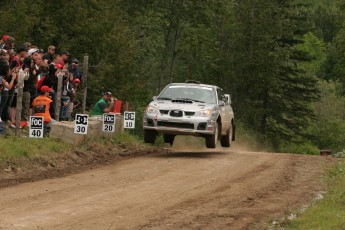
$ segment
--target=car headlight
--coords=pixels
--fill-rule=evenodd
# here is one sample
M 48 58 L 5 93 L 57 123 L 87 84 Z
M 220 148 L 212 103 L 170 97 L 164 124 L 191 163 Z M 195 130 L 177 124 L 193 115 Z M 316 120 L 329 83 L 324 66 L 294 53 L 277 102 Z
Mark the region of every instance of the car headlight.
M 149 114 L 154 114 L 158 113 L 158 108 L 154 107 L 149 105 L 148 107 L 147 105 L 146 112 Z
M 204 117 L 208 117 L 212 115 L 212 110 L 210 109 L 205 109 L 207 110 L 202 110 L 195 113 L 195 116 Z

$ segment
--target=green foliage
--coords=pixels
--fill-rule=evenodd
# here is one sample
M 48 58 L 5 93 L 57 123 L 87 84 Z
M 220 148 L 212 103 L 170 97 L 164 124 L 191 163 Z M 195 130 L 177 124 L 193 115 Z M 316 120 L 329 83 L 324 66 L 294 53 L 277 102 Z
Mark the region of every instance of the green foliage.
M 313 155 L 318 155 L 320 154 L 320 150 L 314 144 L 310 142 L 305 142 L 303 143 L 293 143 L 287 144 L 281 148 L 281 151 L 287 153 L 308 154 Z
M 345 183 L 345 163 L 341 162 L 334 169 L 329 172 L 328 177 L 328 182 L 329 188 L 328 192 L 323 199 L 318 201 L 303 213 L 296 219 L 283 224 L 284 229 L 343 229 L 345 225 L 345 195 L 344 191 Z
M 326 79 L 337 79 L 344 82 L 344 49 L 343 0 L 330 0 L 309 1 L 291 0 L 282 1 L 268 0 L 247 1 L 237 0 L 177 0 L 155 1 L 116 0 L 34 1 L 25 0 L 16 2 L 6 0 L 2 4 L 0 11 L 0 34 L 8 34 L 16 37 L 16 45 L 28 41 L 44 49 L 51 44 L 57 46 L 58 50 L 67 49 L 80 60 L 86 52 L 90 56 L 88 86 L 87 108 L 91 109 L 94 104 L 101 96 L 102 91 L 112 91 L 117 98 L 128 101 L 137 114 L 135 135 L 142 135 L 142 123 L 143 111 L 153 95 L 157 95 L 160 89 L 170 82 L 191 79 L 222 86 L 227 93 L 231 93 L 236 120 L 242 122 L 245 128 L 255 135 L 255 140 L 278 149 L 288 143 L 295 142 L 301 143 L 301 137 L 308 139 L 313 138 L 310 133 L 319 135 L 318 124 L 308 127 L 314 116 L 312 102 L 318 99 L 317 76 Z

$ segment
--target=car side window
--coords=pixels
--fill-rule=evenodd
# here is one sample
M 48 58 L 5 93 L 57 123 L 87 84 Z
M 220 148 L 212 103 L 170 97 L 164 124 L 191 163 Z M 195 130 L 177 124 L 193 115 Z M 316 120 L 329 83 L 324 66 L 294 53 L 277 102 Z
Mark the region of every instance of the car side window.
M 226 97 L 222 90 L 219 88 L 217 90 L 218 97 L 218 101 L 224 101 L 225 104 L 229 104 L 228 103 L 226 99 Z

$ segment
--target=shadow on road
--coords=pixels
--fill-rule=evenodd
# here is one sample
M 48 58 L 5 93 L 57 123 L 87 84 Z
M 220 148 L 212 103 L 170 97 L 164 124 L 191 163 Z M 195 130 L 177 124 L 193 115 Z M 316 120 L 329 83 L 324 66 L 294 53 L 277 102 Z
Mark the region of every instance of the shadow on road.
M 228 154 L 230 152 L 220 151 L 194 151 L 196 152 L 190 151 L 176 151 L 172 152 L 166 153 L 163 154 L 155 155 L 152 157 L 163 158 L 211 158 L 222 155 Z

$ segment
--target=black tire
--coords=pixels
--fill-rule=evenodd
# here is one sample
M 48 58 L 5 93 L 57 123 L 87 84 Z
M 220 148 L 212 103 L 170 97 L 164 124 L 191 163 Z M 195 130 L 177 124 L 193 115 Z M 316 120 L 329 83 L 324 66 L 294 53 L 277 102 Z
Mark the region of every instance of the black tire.
M 174 140 L 175 136 L 176 135 L 164 134 L 163 137 L 165 143 L 170 143 L 168 144 L 173 145 Z
M 216 148 L 216 146 L 218 139 L 218 123 L 217 122 L 215 126 L 215 130 L 214 134 L 210 135 L 207 135 L 205 138 L 206 147 L 209 148 Z
M 220 142 L 221 142 L 221 146 L 224 147 L 231 147 L 231 145 L 233 138 L 233 127 L 231 126 L 229 130 L 225 136 L 222 136 Z
M 147 143 L 154 144 L 154 143 L 156 139 L 157 134 L 154 130 L 150 130 L 144 129 L 144 142 Z

